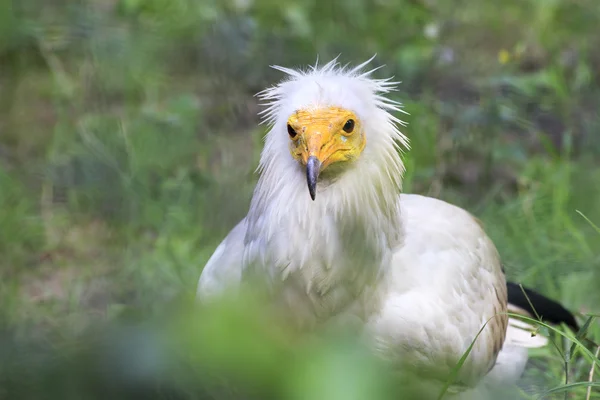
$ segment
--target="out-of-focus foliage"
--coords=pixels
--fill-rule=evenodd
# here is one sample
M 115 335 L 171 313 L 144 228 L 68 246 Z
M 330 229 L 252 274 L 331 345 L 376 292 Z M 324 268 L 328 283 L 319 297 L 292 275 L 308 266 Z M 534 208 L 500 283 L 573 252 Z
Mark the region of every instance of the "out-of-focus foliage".
M 412 149 L 404 155 L 407 168 L 405 190 L 447 199 L 469 208 L 484 221 L 505 260 L 509 276 L 584 313 L 600 313 L 600 237 L 577 211 L 600 223 L 600 8 L 595 0 L 509 0 L 505 2 L 409 0 L 92 0 L 0 1 L 0 325 L 0 398 L 76 398 L 107 395 L 182 398 L 389 398 L 389 381 L 352 338 L 327 337 L 318 343 L 279 343 L 269 323 L 248 305 L 201 312 L 187 307 L 201 269 L 220 240 L 246 213 L 265 127 L 258 125 L 256 93 L 282 77 L 268 65 L 303 66 L 340 55 L 340 62 L 356 64 L 378 53 L 373 65 L 386 64 L 375 75 L 395 77 L 402 82 L 393 97 L 404 103 Z M 530 394 L 564 384 L 564 358 L 552 348 L 538 352 L 524 381 Z M 575 358 L 568 363 L 568 382 L 588 381 L 590 360 Z M 599 327 L 592 323 L 588 336 L 599 340 Z M 575 399 L 586 395 L 586 387 L 575 387 Z

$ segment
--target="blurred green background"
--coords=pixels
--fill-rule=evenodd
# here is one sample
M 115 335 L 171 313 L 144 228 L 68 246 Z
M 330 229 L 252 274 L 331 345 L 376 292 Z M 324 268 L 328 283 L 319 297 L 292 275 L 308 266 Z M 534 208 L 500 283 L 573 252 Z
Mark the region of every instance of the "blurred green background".
M 276 346 L 270 330 L 251 305 L 222 305 L 218 312 L 197 311 L 190 306 L 201 269 L 221 239 L 247 213 L 265 127 L 258 125 L 256 93 L 283 77 L 269 65 L 304 66 L 341 55 L 340 62 L 357 64 L 377 53 L 374 65 L 385 64 L 376 76 L 394 76 L 402 82 L 393 97 L 404 104 L 412 149 L 406 156 L 406 191 L 442 198 L 467 208 L 484 221 L 505 262 L 508 276 L 564 303 L 569 309 L 586 314 L 600 313 L 600 232 L 593 224 L 600 224 L 600 9 L 597 0 L 507 0 L 500 2 L 473 0 L 442 1 L 430 0 L 88 0 L 0 1 L 0 359 L 0 398 L 102 398 L 112 395 L 122 398 L 212 398 L 383 399 L 392 396 L 376 366 L 351 339 L 335 338 L 318 345 Z M 569 383 L 589 380 L 590 358 L 565 363 L 562 351 L 571 345 L 558 339 L 558 346 L 534 352 L 531 369 L 523 380 L 521 397 L 530 398 L 565 383 L 565 364 Z M 585 386 L 568 389 L 570 398 L 585 398 Z M 587 335 L 599 339 L 600 329 L 593 321 Z

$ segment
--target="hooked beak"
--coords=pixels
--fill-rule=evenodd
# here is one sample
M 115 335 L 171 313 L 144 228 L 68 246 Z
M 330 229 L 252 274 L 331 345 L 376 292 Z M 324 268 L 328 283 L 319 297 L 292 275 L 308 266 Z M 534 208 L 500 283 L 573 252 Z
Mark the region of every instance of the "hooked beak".
M 321 169 L 321 163 L 316 156 L 309 156 L 306 164 L 306 168 L 307 182 L 310 195 L 312 200 L 314 201 L 316 196 L 316 190 L 318 177 Z

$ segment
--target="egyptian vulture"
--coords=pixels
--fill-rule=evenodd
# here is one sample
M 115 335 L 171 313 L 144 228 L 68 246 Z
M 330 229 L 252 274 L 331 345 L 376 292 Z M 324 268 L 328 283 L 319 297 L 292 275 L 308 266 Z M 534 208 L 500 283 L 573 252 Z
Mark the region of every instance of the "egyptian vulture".
M 376 79 L 364 68 L 372 59 L 354 68 L 340 66 L 336 60 L 302 70 L 274 67 L 288 76 L 286 80 L 258 94 L 266 104 L 262 120 L 270 126 L 260 158 L 259 177 L 247 215 L 220 244 L 204 268 L 199 280 L 198 297 L 206 300 L 250 280 L 265 286 L 274 305 L 300 330 L 310 330 L 333 321 L 348 321 L 349 326 L 357 323 L 372 349 L 397 371 L 416 371 L 420 384 L 416 390 L 418 398 L 436 397 L 448 376 L 483 327 L 451 390 L 466 398 L 489 384 L 515 381 L 524 369 L 528 348 L 543 346 L 548 339 L 530 333 L 531 327 L 506 316 L 507 309 L 531 315 L 530 305 L 518 287 L 512 286 L 510 295 L 498 252 L 479 221 L 463 209 L 434 198 L 401 193 L 404 166 L 400 153 L 408 148 L 408 139 L 398 129 L 404 123 L 392 114 L 402 111 L 401 105 L 385 96 L 397 85 L 389 79 Z M 555 322 L 565 322 L 576 328 L 572 315 L 558 304 L 533 293 L 537 297 L 538 312 Z

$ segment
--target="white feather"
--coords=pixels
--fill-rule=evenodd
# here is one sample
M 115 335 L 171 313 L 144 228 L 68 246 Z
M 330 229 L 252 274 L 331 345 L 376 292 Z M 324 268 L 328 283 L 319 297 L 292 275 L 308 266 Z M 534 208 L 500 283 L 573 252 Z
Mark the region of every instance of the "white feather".
M 362 72 L 370 60 L 352 69 L 342 67 L 334 60 L 322 66 L 316 64 L 304 71 L 274 66 L 288 76 L 283 82 L 258 94 L 267 107 L 262 113 L 264 123 L 270 125 L 258 169 L 260 174 L 247 217 L 235 227 L 208 262 L 199 281 L 199 297 L 208 298 L 228 287 L 237 287 L 247 272 L 260 279 L 271 289 L 276 304 L 289 310 L 300 327 L 310 327 L 343 315 L 363 321 L 366 339 L 380 355 L 399 369 L 417 369 L 431 391 L 442 382 L 486 323 L 458 377 L 465 387 L 475 386 L 493 367 L 498 356 L 499 365 L 490 375 L 512 374 L 511 365 L 521 369 L 524 348 L 530 345 L 519 332 L 519 325 L 511 321 L 506 344 L 502 347 L 507 330 L 506 303 L 506 284 L 496 249 L 477 221 L 464 210 L 441 201 L 417 195 L 400 195 L 404 166 L 399 152 L 408 148 L 408 140 L 398 129 L 404 123 L 390 113 L 402 111 L 400 104 L 384 97 L 396 86 L 390 79 L 371 78 L 373 70 Z M 316 201 L 312 201 L 307 190 L 304 169 L 290 154 L 286 123 L 288 116 L 298 109 L 338 106 L 355 111 L 365 129 L 367 144 L 361 156 L 333 182 L 320 181 Z

